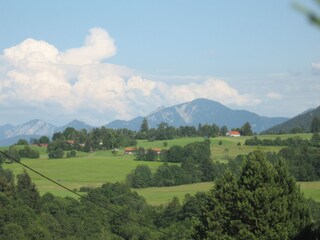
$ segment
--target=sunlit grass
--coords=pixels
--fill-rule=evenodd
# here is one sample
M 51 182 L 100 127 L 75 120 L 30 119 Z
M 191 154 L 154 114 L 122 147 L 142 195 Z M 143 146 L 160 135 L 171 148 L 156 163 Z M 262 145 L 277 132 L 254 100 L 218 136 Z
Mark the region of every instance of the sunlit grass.
M 174 197 L 178 197 L 180 201 L 183 201 L 185 195 L 188 194 L 193 195 L 198 192 L 207 192 L 214 187 L 214 182 L 205 182 L 203 183 L 199 183 L 183 185 L 178 186 L 166 187 L 157 187 L 138 189 L 133 189 L 135 191 L 146 199 L 149 204 L 154 205 L 166 204 Z M 320 181 L 315 182 L 299 182 L 300 187 L 306 198 L 311 198 L 316 201 L 320 203 Z
M 299 182 L 302 192 L 303 191 L 306 198 L 311 198 L 315 200 L 316 201 L 320 202 L 320 181 L 315 181 L 317 182 Z
M 135 161 L 133 156 L 123 155 L 113 156 L 110 151 L 103 151 L 84 157 L 57 159 L 23 159 L 21 162 L 50 178 L 72 189 L 78 189 L 83 186 L 97 187 L 107 182 L 120 182 L 125 180 L 126 175 L 132 171 L 138 164 L 147 164 L 153 172 L 154 170 L 163 163 L 159 162 L 149 162 Z M 32 179 L 41 193 L 49 192 L 53 192 L 57 193 L 60 189 L 59 195 L 61 196 L 67 194 L 66 190 L 61 189 L 52 183 L 31 171 L 28 171 Z M 23 167 L 18 164 L 14 163 L 12 164 L 4 164 L 4 167 L 12 170 L 15 176 L 23 171 Z

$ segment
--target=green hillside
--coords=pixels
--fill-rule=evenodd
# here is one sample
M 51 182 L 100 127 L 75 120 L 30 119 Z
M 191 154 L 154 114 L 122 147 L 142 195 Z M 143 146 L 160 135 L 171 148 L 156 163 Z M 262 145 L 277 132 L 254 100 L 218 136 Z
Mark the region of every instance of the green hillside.
M 290 133 L 296 129 L 297 130 L 302 130 L 305 132 L 309 132 L 310 130 L 311 123 L 313 118 L 316 117 L 320 118 L 320 105 L 319 107 L 311 111 L 306 112 L 294 117 L 287 121 L 283 123 L 270 128 L 263 132 L 263 134 L 284 133 Z

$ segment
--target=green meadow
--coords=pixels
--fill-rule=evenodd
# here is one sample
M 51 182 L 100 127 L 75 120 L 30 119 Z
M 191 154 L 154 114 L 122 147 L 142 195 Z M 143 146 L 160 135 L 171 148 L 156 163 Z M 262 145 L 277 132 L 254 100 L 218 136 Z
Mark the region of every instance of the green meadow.
M 103 183 L 110 182 L 124 181 L 126 175 L 132 171 L 138 164 L 146 164 L 153 170 L 154 170 L 163 163 L 159 162 L 144 162 L 134 161 L 133 156 L 125 155 L 120 155 L 116 156 L 112 155 L 111 151 L 100 151 L 89 154 L 83 154 L 74 158 L 53 159 L 49 160 L 47 157 L 38 159 L 22 159 L 22 163 L 50 178 L 72 189 L 80 190 L 78 189 L 83 186 L 90 187 L 97 187 L 102 185 Z M 70 195 L 69 192 L 52 183 L 33 172 L 28 170 L 28 172 L 42 194 L 46 192 L 51 192 L 60 196 L 66 196 Z M 5 164 L 6 167 L 12 170 L 15 176 L 23 171 L 23 167 L 20 165 L 15 163 L 13 164 Z
M 77 152 L 77 157 L 73 158 L 53 159 L 49 160 L 45 148 L 33 146 L 31 147 L 40 151 L 40 159 L 22 159 L 21 162 L 50 178 L 74 190 L 79 190 L 81 186 L 90 187 L 98 187 L 107 182 L 123 182 L 127 174 L 131 172 L 138 164 L 147 164 L 153 172 L 159 166 L 163 164 L 162 162 L 148 162 L 136 161 L 132 155 L 123 155 L 123 149 L 120 148 L 117 155 L 113 155 L 110 150 L 99 151 L 90 153 Z M 283 147 L 259 147 L 245 146 L 244 143 L 248 137 L 220 137 L 216 138 L 211 138 L 212 161 L 226 162 L 230 159 L 235 157 L 239 154 L 246 154 L 259 148 L 263 151 L 278 151 Z M 213 185 L 213 183 L 199 183 L 195 184 L 185 185 L 170 187 L 150 188 L 134 190 L 145 197 L 148 202 L 155 205 L 166 203 L 175 196 L 182 200 L 185 194 L 194 194 L 199 191 L 208 191 Z M 73 196 L 73 194 L 52 183 L 33 172 L 27 170 L 33 180 L 37 186 L 41 194 L 50 192 L 58 196 Z M 163 142 L 168 142 L 167 148 L 176 145 L 184 146 L 189 143 L 206 140 L 197 136 L 196 138 L 183 138 L 171 140 L 150 142 L 139 139 L 137 147 L 152 148 L 160 148 L 165 149 Z M 320 182 L 311 182 L 309 183 L 300 183 L 301 189 L 305 192 L 305 196 L 320 201 Z M 12 164 L 4 164 L 4 167 L 12 170 L 15 176 L 23 171 L 23 167 L 18 164 L 14 163 Z M 281 139 L 297 136 L 307 139 L 311 138 L 311 134 L 291 134 L 289 135 L 280 135 Z M 262 139 L 273 139 L 279 135 L 257 136 Z M 219 145 L 219 141 L 222 141 L 222 145 Z M 6 148 L 0 148 L 2 150 Z
M 181 202 L 183 201 L 185 195 L 188 194 L 193 195 L 198 192 L 206 192 L 210 190 L 214 186 L 213 182 L 202 182 L 204 183 L 199 183 L 184 185 L 168 187 L 157 187 L 138 189 L 134 189 L 137 193 L 145 198 L 149 204 L 154 205 L 158 205 L 167 203 L 174 197 L 178 197 Z M 320 202 L 320 181 L 315 182 L 298 182 L 303 193 L 306 198 L 311 198 L 316 201 Z
M 203 183 L 199 183 L 183 185 L 167 187 L 154 187 L 139 189 L 134 189 L 137 193 L 145 198 L 149 204 L 154 205 L 158 205 L 167 203 L 174 197 L 178 197 L 178 199 L 182 202 L 186 194 L 194 195 L 198 192 L 206 192 L 210 190 L 213 186 L 213 182 L 201 182 Z

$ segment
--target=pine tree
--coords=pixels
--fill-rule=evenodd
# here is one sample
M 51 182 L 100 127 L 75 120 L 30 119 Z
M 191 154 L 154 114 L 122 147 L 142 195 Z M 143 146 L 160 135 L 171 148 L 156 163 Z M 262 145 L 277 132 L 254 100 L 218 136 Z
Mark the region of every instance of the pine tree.
M 11 170 L 7 169 L 3 169 L 1 165 L 0 166 L 0 192 L 2 192 L 7 196 L 11 196 L 11 197 L 15 195 L 15 191 L 14 176 Z
M 249 122 L 246 122 L 241 128 L 241 135 L 245 136 L 249 136 L 253 135 L 253 130 L 252 132 L 251 126 Z
M 18 178 L 16 190 L 17 190 L 17 197 L 22 200 L 25 204 L 34 209 L 38 208 L 39 199 L 40 201 L 40 196 L 38 191 L 34 183 L 32 183 L 31 179 L 26 170 L 21 174 L 17 175 L 17 180 Z
M 141 124 L 140 128 L 140 132 L 142 132 L 147 133 L 149 130 L 149 126 L 148 122 L 146 118 L 144 118 Z
M 264 154 L 259 151 L 255 151 L 247 156 L 240 175 L 237 179 L 232 173 L 228 172 L 224 174 L 223 178 L 217 181 L 214 189 L 211 190 L 207 196 L 207 202 L 204 204 L 200 218 L 194 223 L 194 235 L 195 239 L 290 239 L 296 236 L 310 221 L 310 215 L 304 198 L 292 177 L 291 177 L 285 164 L 281 162 L 274 168 L 266 159 Z

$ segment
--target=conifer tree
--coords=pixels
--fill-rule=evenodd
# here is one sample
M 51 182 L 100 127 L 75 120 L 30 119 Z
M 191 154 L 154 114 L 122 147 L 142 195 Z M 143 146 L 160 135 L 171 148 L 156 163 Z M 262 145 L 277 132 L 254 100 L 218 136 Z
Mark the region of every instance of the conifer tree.
M 18 198 L 20 198 L 25 204 L 34 209 L 37 208 L 39 202 L 40 196 L 38 191 L 34 183 L 32 183 L 31 179 L 25 169 L 22 174 L 17 175 L 17 180 L 18 178 L 16 190 Z
M 299 232 L 310 223 L 310 214 L 304 198 L 292 177 L 291 177 L 285 164 L 281 160 L 275 168 L 266 160 L 265 154 L 259 151 L 248 154 L 239 177 L 237 179 L 231 172 L 226 172 L 222 178 L 216 182 L 215 188 L 210 191 L 207 196 L 207 200 L 203 207 L 201 217 L 194 223 L 194 235 L 195 239 L 291 239 L 299 234 Z
M 140 132 L 145 132 L 146 134 L 149 130 L 149 126 L 148 122 L 146 118 L 144 118 L 141 124 L 140 128 Z
M 246 122 L 241 128 L 241 135 L 245 136 L 249 136 L 253 135 L 253 132 L 251 126 L 249 122 Z

